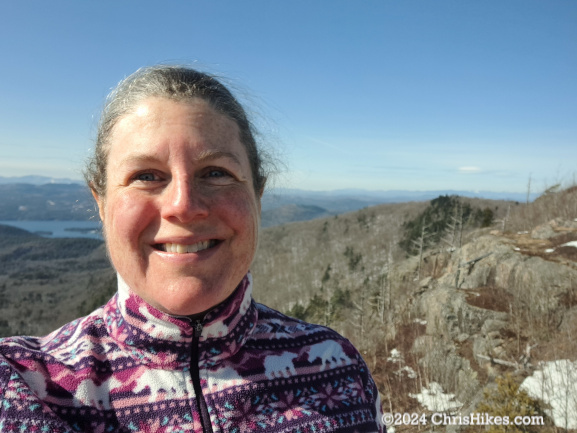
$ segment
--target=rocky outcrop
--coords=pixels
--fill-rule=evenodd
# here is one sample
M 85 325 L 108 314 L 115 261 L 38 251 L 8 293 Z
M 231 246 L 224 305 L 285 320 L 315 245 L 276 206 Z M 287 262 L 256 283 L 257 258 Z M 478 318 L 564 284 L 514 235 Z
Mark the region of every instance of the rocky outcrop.
M 430 374 L 430 378 L 441 384 L 444 389 L 456 394 L 458 400 L 469 405 L 480 398 L 482 387 L 503 370 L 519 370 L 531 367 L 531 348 L 540 344 L 540 340 L 566 329 L 577 329 L 577 267 L 575 263 L 552 252 L 550 247 L 556 244 L 555 237 L 561 233 L 565 242 L 568 234 L 577 238 L 577 223 L 556 221 L 527 234 L 504 235 L 500 233 L 485 233 L 453 252 L 431 253 L 425 258 L 429 272 L 437 275 L 428 276 L 417 285 L 410 301 L 411 315 L 426 323 L 426 332 L 414 340 L 412 350 L 419 358 L 419 364 Z
M 534 228 L 531 232 L 531 238 L 536 239 L 548 239 L 553 237 L 561 233 L 569 231 L 577 231 L 577 220 L 570 221 L 559 218 L 557 218 L 547 222 L 549 223 L 542 224 Z

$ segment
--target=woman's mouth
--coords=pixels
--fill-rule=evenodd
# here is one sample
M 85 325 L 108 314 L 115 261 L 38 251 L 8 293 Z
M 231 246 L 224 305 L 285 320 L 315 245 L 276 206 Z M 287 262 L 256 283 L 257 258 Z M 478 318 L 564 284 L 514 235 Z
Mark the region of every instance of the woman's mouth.
M 169 243 L 157 244 L 153 245 L 154 248 L 161 251 L 172 253 L 184 254 L 189 253 L 195 253 L 212 247 L 216 245 L 219 241 L 215 239 L 204 241 L 189 245 L 173 243 Z

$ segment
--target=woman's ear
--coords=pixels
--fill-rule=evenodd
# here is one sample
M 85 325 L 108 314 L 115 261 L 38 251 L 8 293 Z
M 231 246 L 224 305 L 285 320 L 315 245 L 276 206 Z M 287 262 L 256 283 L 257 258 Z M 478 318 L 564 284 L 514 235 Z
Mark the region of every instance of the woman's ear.
M 262 185 L 259 192 L 258 197 L 259 195 L 259 200 L 262 199 L 265 189 L 267 181 L 267 179 L 265 178 L 262 183 Z
M 262 208 L 261 203 L 262 199 L 265 189 L 266 180 L 265 180 L 259 192 L 257 200 L 258 202 L 258 207 L 259 215 L 261 214 Z
M 93 186 L 92 183 L 90 186 L 91 192 L 95 200 L 98 207 L 99 213 L 100 218 L 103 223 L 104 221 L 104 198 L 98 194 L 96 190 Z

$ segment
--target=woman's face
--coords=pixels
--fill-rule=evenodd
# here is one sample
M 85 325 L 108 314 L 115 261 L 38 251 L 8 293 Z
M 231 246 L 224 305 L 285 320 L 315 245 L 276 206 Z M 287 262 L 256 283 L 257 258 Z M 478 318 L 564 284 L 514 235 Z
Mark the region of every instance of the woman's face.
M 239 138 L 239 129 L 234 121 L 212 109 L 207 103 L 199 99 L 187 102 L 177 102 L 162 98 L 149 98 L 140 103 L 132 113 L 121 118 L 112 130 L 107 167 L 107 184 L 105 197 L 96 196 L 112 263 L 120 275 L 135 292 L 156 308 L 173 315 L 189 315 L 204 311 L 226 299 L 234 290 L 247 272 L 255 254 L 260 214 L 260 199 L 254 191 L 252 175 L 245 148 Z

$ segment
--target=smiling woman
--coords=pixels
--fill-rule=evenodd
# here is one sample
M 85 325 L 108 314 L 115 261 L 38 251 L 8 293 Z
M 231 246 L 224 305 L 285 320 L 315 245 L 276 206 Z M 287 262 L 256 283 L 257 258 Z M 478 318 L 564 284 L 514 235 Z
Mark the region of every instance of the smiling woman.
M 204 432 L 255 431 L 282 432 L 383 432 L 379 394 L 363 360 L 351 343 L 330 329 L 289 318 L 252 300 L 252 280 L 249 270 L 256 251 L 261 207 L 260 202 L 267 175 L 250 124 L 242 107 L 225 87 L 211 76 L 186 68 L 161 66 L 143 69 L 124 80 L 110 96 L 102 116 L 95 153 L 87 169 L 87 180 L 100 210 L 109 257 L 118 274 L 118 292 L 105 306 L 43 338 L 17 337 L 0 340 L 0 431 L 101 432 L 107 431 Z

